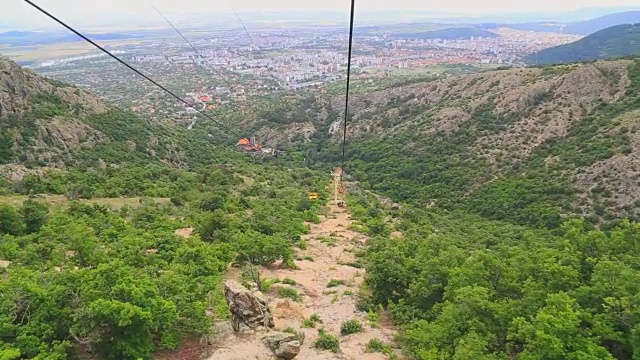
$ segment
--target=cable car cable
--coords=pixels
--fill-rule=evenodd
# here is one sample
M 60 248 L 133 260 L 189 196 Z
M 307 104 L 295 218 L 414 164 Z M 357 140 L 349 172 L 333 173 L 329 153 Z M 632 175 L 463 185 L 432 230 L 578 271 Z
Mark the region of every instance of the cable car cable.
M 95 47 L 131 70 L 144 78 L 176 99 L 189 107 L 194 109 L 200 114 L 210 120 L 222 129 L 235 136 L 239 136 L 235 131 L 231 130 L 224 125 L 190 104 L 186 101 L 151 78 L 135 68 L 123 60 L 114 55 L 110 52 L 72 27 L 45 10 L 30 0 L 23 0 L 36 9 L 61 25 Z
M 344 172 L 345 160 L 346 147 L 347 131 L 347 126 L 349 105 L 350 83 L 351 73 L 354 30 L 355 6 L 355 0 L 351 0 L 350 27 L 349 35 L 348 56 L 347 79 L 346 88 L 345 105 L 344 116 L 343 131 L 342 152 L 341 167 L 342 169 L 340 178 L 342 182 Z
M 191 41 L 187 39 L 177 27 L 155 6 L 151 0 L 148 0 L 149 5 L 163 18 L 188 45 L 192 48 L 195 53 L 207 63 L 211 68 L 225 83 L 230 89 L 233 89 L 233 86 L 227 78 L 213 66 L 209 64 L 208 60 L 198 50 Z

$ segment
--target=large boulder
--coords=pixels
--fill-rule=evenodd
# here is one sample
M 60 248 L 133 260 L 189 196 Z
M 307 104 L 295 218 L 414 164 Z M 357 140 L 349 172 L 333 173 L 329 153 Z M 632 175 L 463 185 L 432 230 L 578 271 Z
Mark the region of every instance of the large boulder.
M 224 289 L 226 300 L 232 315 L 232 322 L 233 328 L 236 332 L 245 333 L 252 333 L 256 331 L 271 328 L 275 326 L 272 314 L 269 308 L 267 300 L 261 292 L 249 290 L 239 283 L 233 280 L 225 281 Z
M 271 332 L 266 335 L 262 339 L 265 344 L 273 351 L 275 356 L 279 358 L 289 360 L 294 358 L 300 353 L 300 349 L 301 345 L 297 338 L 294 334 L 279 332 Z

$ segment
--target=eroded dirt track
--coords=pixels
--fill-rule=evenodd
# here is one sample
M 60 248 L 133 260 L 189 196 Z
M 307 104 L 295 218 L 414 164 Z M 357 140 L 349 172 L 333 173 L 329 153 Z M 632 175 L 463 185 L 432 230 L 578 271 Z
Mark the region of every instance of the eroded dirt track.
M 386 355 L 365 352 L 366 344 L 374 337 L 391 344 L 393 338 L 393 330 L 380 324 L 375 327 L 370 326 L 366 314 L 357 312 L 356 307 L 360 287 L 364 279 L 364 270 L 347 265 L 356 261 L 352 252 L 364 245 L 366 237 L 356 232 L 347 230 L 351 222 L 349 212 L 336 206 L 331 206 L 331 214 L 322 218 L 321 224 L 310 224 L 310 234 L 303 237 L 307 242 L 307 250 L 297 250 L 297 262 L 298 270 L 285 269 L 277 267 L 262 269 L 262 279 L 293 279 L 297 285 L 274 284 L 267 293 L 277 329 L 281 330 L 288 327 L 305 332 L 305 340 L 300 353 L 295 359 L 321 360 L 326 359 L 386 359 Z M 210 360 L 227 360 L 274 359 L 272 352 L 262 343 L 260 334 L 239 336 L 231 334 L 216 342 Z M 340 352 L 321 351 L 314 348 L 313 343 L 317 337 L 320 326 L 340 338 Z M 364 326 L 364 332 L 340 337 L 340 327 L 343 321 L 357 318 Z M 295 288 L 303 297 L 300 302 L 279 298 L 277 289 L 282 286 Z M 301 328 L 301 322 L 313 314 L 318 314 L 324 322 L 313 328 Z M 328 284 L 332 279 L 345 281 L 344 285 L 328 288 Z

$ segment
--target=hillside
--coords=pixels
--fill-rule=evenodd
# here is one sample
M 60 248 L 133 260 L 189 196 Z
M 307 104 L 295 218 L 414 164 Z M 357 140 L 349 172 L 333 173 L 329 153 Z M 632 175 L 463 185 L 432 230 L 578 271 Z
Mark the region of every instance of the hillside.
M 308 192 L 318 192 L 326 199 L 327 175 L 300 167 L 292 171 L 284 165 L 275 166 L 268 161 L 259 164 L 230 146 L 215 145 L 211 139 L 224 143 L 224 137 L 207 135 L 218 131 L 210 126 L 188 132 L 151 123 L 139 117 L 110 107 L 83 90 L 41 77 L 2 58 L 0 70 L 0 122 L 3 172 L 0 178 L 0 322 L 3 328 L 0 343 L 0 359 L 199 359 L 208 351 L 206 343 L 213 341 L 214 326 L 228 327 L 231 316 L 221 286 L 231 262 L 247 269 L 279 262 L 282 268 L 295 269 L 294 244 L 306 245 L 300 237 L 309 232 L 308 222 L 319 223 L 319 212 L 324 200 L 309 201 Z
M 487 38 L 496 38 L 500 36 L 498 34 L 472 27 L 460 27 L 458 28 L 451 28 L 424 32 L 412 33 L 399 33 L 392 35 L 397 38 L 408 39 L 416 39 L 429 40 L 433 39 L 452 40 L 463 40 L 480 37 Z
M 535 64 L 544 65 L 617 58 L 629 56 L 640 55 L 640 25 L 619 25 L 595 33 L 573 43 L 559 46 L 543 50 L 535 54 L 531 54 L 524 59 L 528 64 L 537 65 Z
M 620 25 L 640 23 L 640 11 L 629 11 L 625 12 L 616 13 L 581 22 L 570 23 L 562 28 L 562 32 L 570 34 L 589 35 L 604 29 Z
M 6 58 L 0 58 L 0 140 L 0 174 L 18 180 L 32 169 L 43 168 L 64 168 L 70 166 L 87 166 L 92 167 L 126 163 L 164 163 L 180 167 L 207 155 L 199 151 L 192 151 L 208 141 L 205 129 L 190 133 L 182 129 L 154 123 L 128 112 L 109 106 L 93 95 L 79 88 L 40 76 L 19 66 Z M 220 136 L 215 140 L 225 143 L 226 137 Z
M 347 148 L 350 172 L 367 186 L 398 201 L 451 209 L 466 209 L 491 218 L 538 226 L 557 226 L 563 217 L 577 215 L 588 216 L 596 225 L 624 217 L 640 218 L 640 194 L 633 185 L 638 174 L 640 148 L 636 139 L 638 127 L 634 115 L 640 106 L 640 63 L 631 59 L 552 67 L 502 70 L 429 81 L 352 96 Z M 265 113 L 262 121 L 249 123 L 260 138 L 306 152 L 307 162 L 324 163 L 339 160 L 337 144 L 341 138 L 343 98 L 314 95 L 284 97 Z
M 0 95 L 3 168 L 21 167 L 28 172 L 11 181 L 0 179 L 0 359 L 193 360 L 267 359 L 280 352 L 312 360 L 407 358 L 452 360 L 543 359 L 625 360 L 639 359 L 640 275 L 640 209 L 640 58 L 540 68 L 507 69 L 400 84 L 360 78 L 349 113 L 346 174 L 343 184 L 346 207 L 331 202 L 330 169 L 340 162 L 344 97 L 327 88 L 264 98 L 257 113 L 221 110 L 219 119 L 234 118 L 236 128 L 257 135 L 262 142 L 287 148 L 284 156 L 259 160 L 218 144 L 231 143 L 202 118 L 191 132 L 161 125 L 110 107 L 83 90 L 37 76 L 4 60 Z M 319 199 L 311 200 L 308 192 L 318 192 Z M 238 335 L 233 329 L 251 329 Z
M 627 11 L 614 13 L 588 20 L 572 22 L 553 21 L 541 22 L 519 23 L 486 23 L 477 25 L 483 29 L 493 29 L 503 27 L 526 31 L 549 32 L 582 35 L 586 36 L 607 28 L 627 24 L 633 24 L 640 23 L 640 11 Z

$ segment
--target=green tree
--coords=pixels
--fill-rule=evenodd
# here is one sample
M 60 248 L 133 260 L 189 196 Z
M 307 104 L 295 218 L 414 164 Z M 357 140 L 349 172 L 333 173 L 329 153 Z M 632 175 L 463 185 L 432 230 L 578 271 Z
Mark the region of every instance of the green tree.
M 259 265 L 266 266 L 272 264 L 278 260 L 282 260 L 285 264 L 292 257 L 293 252 L 291 243 L 277 236 L 270 236 L 259 233 L 255 231 L 249 231 L 242 234 L 238 234 L 233 244 L 237 254 L 236 260 L 241 263 L 249 263 L 255 265 Z
M 0 236 L 5 234 L 18 235 L 22 234 L 24 227 L 22 220 L 19 213 L 14 207 L 10 205 L 0 204 Z
M 49 212 L 49 208 L 46 204 L 29 199 L 24 202 L 20 210 L 20 212 L 25 224 L 25 230 L 27 234 L 35 233 L 39 231 L 46 221 Z
M 584 360 L 590 360 L 614 359 L 608 351 L 598 344 L 597 340 L 590 335 L 581 325 L 585 315 L 573 299 L 564 293 L 556 293 L 548 296 L 546 305 L 530 320 L 521 317 L 514 319 L 509 338 L 517 349 L 518 344 L 523 344 L 522 349 L 517 358 L 524 360 L 551 360 L 555 359 Z

